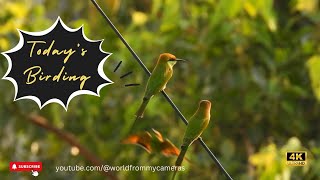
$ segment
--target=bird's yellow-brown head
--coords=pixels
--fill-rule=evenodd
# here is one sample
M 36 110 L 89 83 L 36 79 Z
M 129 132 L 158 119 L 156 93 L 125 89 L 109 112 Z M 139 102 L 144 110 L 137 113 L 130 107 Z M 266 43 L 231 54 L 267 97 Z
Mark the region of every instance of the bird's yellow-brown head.
M 206 116 L 210 118 L 211 104 L 212 103 L 208 100 L 201 100 L 199 104 L 199 110 L 203 112 L 205 115 Z
M 168 53 L 163 53 L 161 54 L 160 55 L 158 60 L 158 64 L 167 63 L 172 66 L 174 66 L 177 62 L 182 61 L 186 61 L 186 60 L 175 58 L 177 57 L 172 54 Z
M 210 109 L 211 107 L 211 102 L 208 100 L 202 100 L 199 102 L 200 106 L 206 107 L 204 108 L 206 109 Z

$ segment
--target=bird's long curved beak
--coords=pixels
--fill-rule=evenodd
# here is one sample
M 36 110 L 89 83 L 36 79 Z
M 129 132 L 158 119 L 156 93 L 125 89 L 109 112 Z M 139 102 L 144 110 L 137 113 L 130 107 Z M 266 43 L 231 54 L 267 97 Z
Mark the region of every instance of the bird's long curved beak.
M 176 61 L 185 62 L 190 62 L 188 60 L 180 59 L 177 58 Z

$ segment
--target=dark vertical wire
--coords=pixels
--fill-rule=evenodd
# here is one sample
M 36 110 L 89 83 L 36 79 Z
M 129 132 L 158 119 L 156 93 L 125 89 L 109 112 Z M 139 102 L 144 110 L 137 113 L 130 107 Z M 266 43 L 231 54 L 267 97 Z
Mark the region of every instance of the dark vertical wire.
M 138 56 L 128 43 L 126 41 L 121 34 L 117 29 L 112 22 L 108 17 L 97 3 L 95 0 L 91 0 L 91 1 L 107 22 L 130 52 L 143 69 L 148 76 L 152 75 L 151 74 L 150 72 Z M 201 137 L 197 139 L 198 140 L 202 146 L 220 169 L 228 179 L 232 180 L 232 178 L 224 168 L 222 165 L 213 153 L 208 147 Z M 161 92 L 165 98 L 171 105 L 173 109 L 174 109 L 181 119 L 187 126 L 188 122 L 184 116 L 168 95 L 167 95 L 165 91 L 161 91 Z

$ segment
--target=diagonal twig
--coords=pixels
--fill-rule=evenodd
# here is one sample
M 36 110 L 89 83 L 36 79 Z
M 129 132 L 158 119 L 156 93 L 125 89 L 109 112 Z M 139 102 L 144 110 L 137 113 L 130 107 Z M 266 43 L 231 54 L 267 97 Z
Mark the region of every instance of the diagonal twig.
M 148 76 L 152 75 L 151 74 L 149 70 L 147 68 L 142 61 L 131 47 L 126 41 L 121 34 L 117 29 L 112 22 L 104 12 L 95 0 L 90 0 L 101 14 L 106 21 L 117 35 L 130 52 L 135 59 L 139 64 Z M 215 156 L 211 150 L 208 147 L 201 137 L 198 140 L 202 146 L 206 151 L 212 159 L 224 174 L 228 179 L 232 180 L 232 178 L 224 168 L 217 158 Z M 161 92 L 165 98 L 176 112 L 184 123 L 185 123 L 187 126 L 188 122 L 184 116 L 168 95 L 167 95 L 165 91 L 161 91 Z

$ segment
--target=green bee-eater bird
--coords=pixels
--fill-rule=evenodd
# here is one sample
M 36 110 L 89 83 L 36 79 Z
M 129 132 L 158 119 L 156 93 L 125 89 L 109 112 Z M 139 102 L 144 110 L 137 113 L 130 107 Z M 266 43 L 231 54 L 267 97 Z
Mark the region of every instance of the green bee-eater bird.
M 181 146 L 181 150 L 179 155 L 175 163 L 175 166 L 181 166 L 183 160 L 188 148 L 193 142 L 199 138 L 208 125 L 210 120 L 210 118 L 211 102 L 207 100 L 201 100 L 199 104 L 199 106 L 197 110 L 194 114 L 190 119 L 185 132 L 182 145 Z M 174 179 L 177 171 L 175 171 L 173 175 L 172 179 Z
M 173 74 L 173 67 L 177 62 L 182 61 L 187 61 L 185 60 L 176 58 L 175 56 L 169 53 L 164 53 L 159 55 L 159 57 L 150 77 L 149 78 L 147 83 L 143 100 L 141 105 L 136 113 L 136 119 L 133 125 L 136 123 L 137 119 L 142 118 L 147 105 L 150 99 L 157 93 L 165 89 L 168 82 L 172 76 Z

